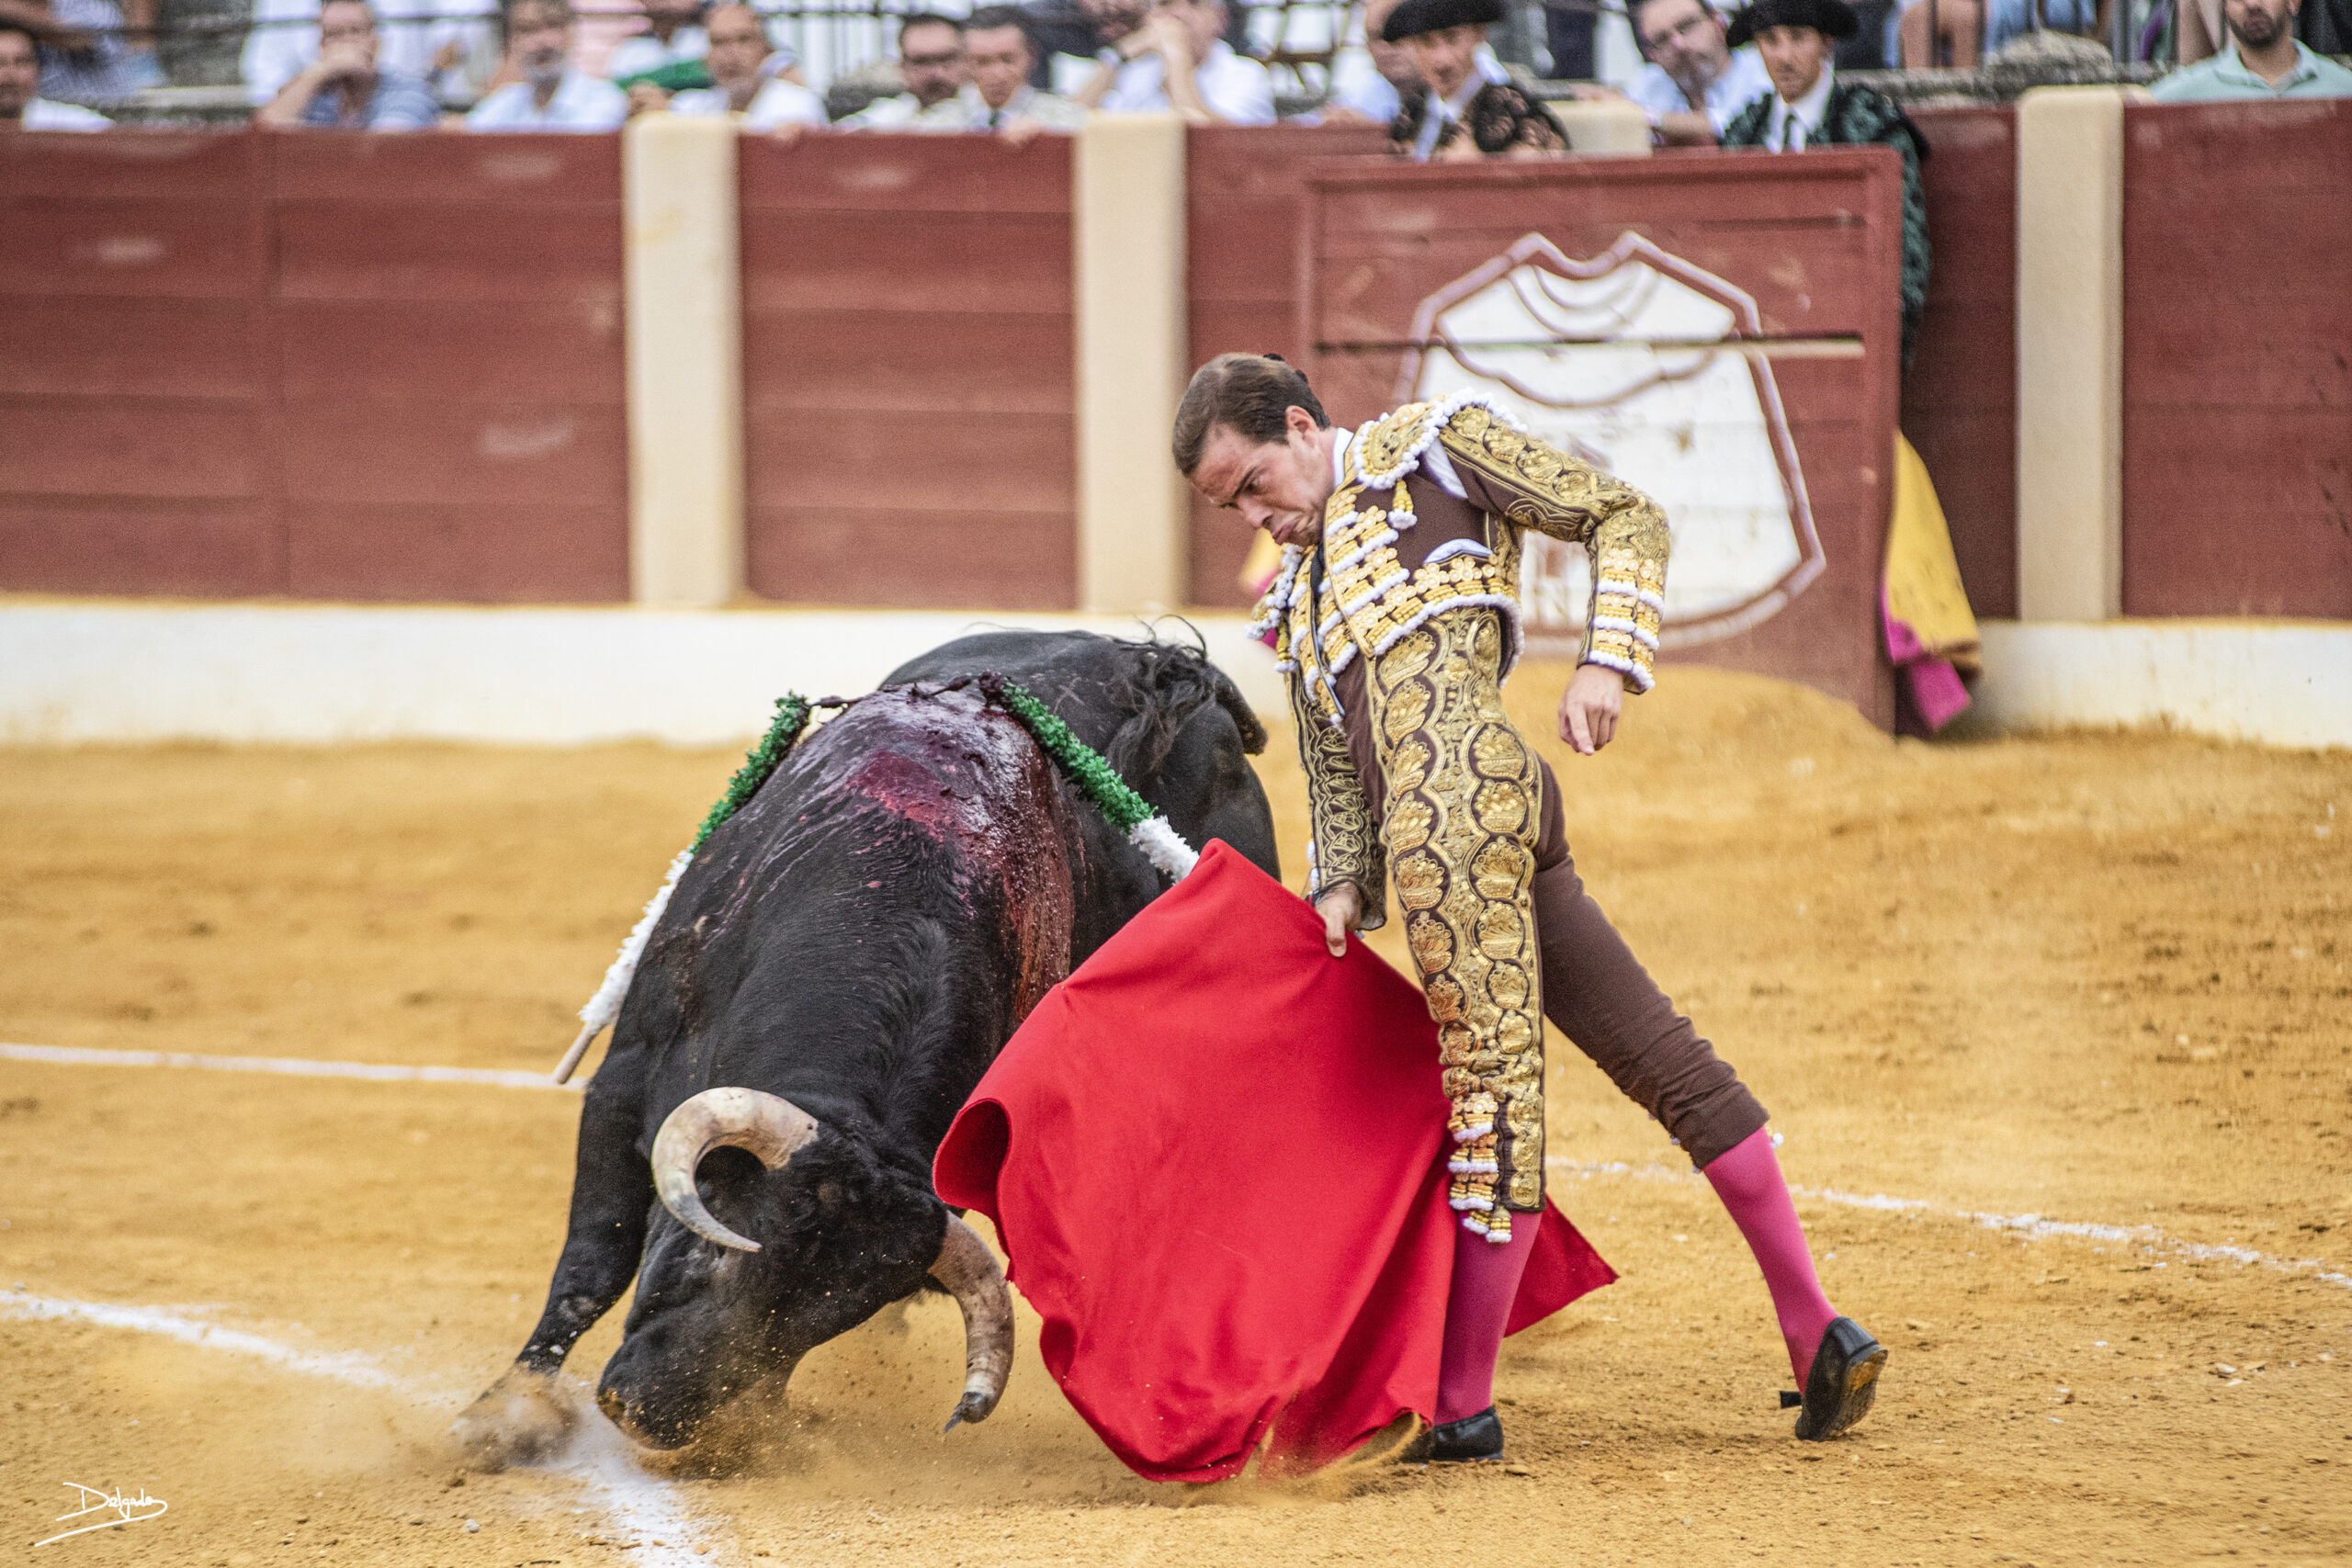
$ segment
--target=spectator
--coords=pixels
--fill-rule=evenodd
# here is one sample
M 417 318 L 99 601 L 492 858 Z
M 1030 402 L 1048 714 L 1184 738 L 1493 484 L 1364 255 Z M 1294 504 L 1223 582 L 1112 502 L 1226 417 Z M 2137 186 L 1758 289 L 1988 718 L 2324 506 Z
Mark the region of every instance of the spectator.
M 1401 93 L 1419 85 L 1419 78 L 1404 49 L 1381 37 L 1381 30 L 1398 0 L 1368 0 L 1362 12 L 1363 47 L 1343 49 L 1332 63 L 1329 93 L 1321 115 L 1324 123 L 1369 123 L 1386 126 L 1393 122 L 1401 106 Z
M 1103 51 L 1094 76 L 1075 95 L 1078 103 L 1114 113 L 1172 111 L 1193 122 L 1262 125 L 1275 121 L 1271 77 L 1260 62 L 1239 56 L 1223 36 L 1230 15 L 1223 0 L 1161 0 Z
M 1488 26 L 1503 18 L 1501 0 L 1399 0 L 1382 28 L 1383 39 L 1404 48 L 1420 84 L 1401 94 L 1401 108 L 1391 132 L 1401 152 L 1425 162 L 1452 136 L 1452 127 L 1470 118 L 1473 107 L 1487 89 L 1510 86 L 1508 79 L 1485 48 Z M 1523 117 L 1506 115 L 1498 96 L 1481 121 L 1499 123 L 1498 116 L 1523 124 Z
M 589 76 L 569 64 L 575 18 L 569 0 L 513 0 L 506 13 L 507 55 L 500 73 L 514 78 L 490 91 L 465 118 L 470 131 L 601 131 L 617 129 L 628 116 L 627 95 L 608 81 Z
M 123 38 L 123 14 L 111 0 L 0 0 L 0 23 L 17 27 L 34 39 L 40 69 L 40 94 L 44 100 L 89 106 L 119 103 L 147 84 Z
M 384 130 L 423 130 L 436 127 L 441 114 L 437 100 L 423 80 L 377 63 L 379 39 L 376 20 L 366 0 L 324 0 L 320 8 L 318 59 L 295 77 L 256 116 L 257 123 L 280 127 L 300 126 Z
M 2293 97 L 2352 97 L 2352 72 L 2317 54 L 2297 37 L 2296 26 L 2301 0 L 2226 0 L 2223 17 L 2233 46 L 2165 76 L 2153 85 L 2152 94 L 2160 102 L 2180 103 Z
M 1663 141 L 1674 144 L 1711 144 L 1743 107 L 1773 88 L 1755 47 L 1730 48 L 1723 18 L 1706 0 L 1631 0 L 1630 20 L 1647 65 L 1626 89 L 1626 96 L 1643 108 Z
M 1837 82 L 1832 40 L 1852 35 L 1860 21 L 1844 0 L 1758 0 L 1734 17 L 1726 37 L 1734 48 L 1755 41 L 1774 88 L 1747 106 L 1723 131 L 1721 145 L 1791 152 L 1821 146 L 1878 143 L 1895 147 L 1903 160 L 1903 225 L 1900 280 L 1904 361 L 1907 366 L 1924 301 L 1931 263 L 1919 169 L 1928 151 L 1925 140 L 1894 103 L 1872 88 Z
M 666 67 L 706 61 L 709 47 L 704 0 L 638 0 L 647 21 L 646 30 L 623 39 L 614 46 L 606 61 L 606 74 L 616 83 L 662 71 Z
M 821 100 L 809 88 L 779 76 L 778 60 L 788 65 L 791 56 L 773 50 L 763 21 L 750 5 L 729 2 L 711 7 L 707 17 L 707 51 L 705 62 L 714 83 L 709 87 L 679 91 L 668 98 L 669 110 L 688 117 L 743 113 L 746 129 L 765 131 L 786 124 L 820 129 L 829 123 Z
M 969 79 L 954 97 L 936 104 L 917 118 L 914 128 L 927 131 L 1001 131 L 1020 142 L 1044 130 L 1072 132 L 1083 126 L 1088 110 L 1071 100 L 1036 91 L 1028 84 L 1037 52 L 1020 10 L 1008 6 L 991 6 L 974 11 L 963 26 Z
M 899 32 L 899 64 L 904 93 L 877 100 L 841 122 L 842 128 L 866 130 L 892 130 L 910 128 L 919 115 L 956 96 L 967 80 L 967 48 L 963 23 L 935 13 L 914 13 L 902 19 Z
M 1958 68 L 1973 67 L 2013 39 L 2036 30 L 2030 7 L 2037 0 L 1991 0 L 1988 12 L 1986 0 L 1936 0 L 1937 51 L 1930 56 L 1926 0 L 1904 0 L 1888 29 L 1900 39 L 1888 45 L 1905 68 L 1917 69 L 1943 62 Z M 2043 28 L 2088 36 L 2098 27 L 2099 0 L 2040 0 Z M 1840 64 L 1851 64 L 1841 53 Z
M 37 96 L 41 73 L 34 32 L 17 21 L 0 18 L 0 127 L 34 130 L 90 131 L 107 130 L 112 122 L 87 107 L 47 100 Z
M 379 66 L 425 82 L 434 91 L 463 99 L 490 79 L 499 62 L 496 0 L 372 0 L 379 35 Z M 294 78 L 318 60 L 321 0 L 253 0 L 253 22 L 241 56 L 241 74 L 255 108 L 270 103 Z

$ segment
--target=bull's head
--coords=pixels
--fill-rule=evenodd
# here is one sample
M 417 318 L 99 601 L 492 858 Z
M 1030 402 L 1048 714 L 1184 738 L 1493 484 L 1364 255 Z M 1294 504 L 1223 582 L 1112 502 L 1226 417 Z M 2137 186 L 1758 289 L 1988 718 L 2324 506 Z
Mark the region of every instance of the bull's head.
M 597 1402 L 616 1425 L 640 1442 L 667 1449 L 685 1443 L 721 1404 L 931 1280 L 956 1295 L 967 1331 L 967 1382 L 948 1427 L 986 1418 L 1001 1398 L 1012 1359 L 1012 1310 L 1004 1277 L 984 1243 L 919 1180 L 885 1165 L 777 1095 L 743 1088 L 718 1088 L 696 1094 L 670 1112 L 657 1136 L 650 1161 L 658 1196 L 675 1224 L 655 1222 L 647 1242 L 623 1343 L 603 1372 Z M 744 1150 L 766 1171 L 734 1155 L 716 1159 L 704 1181 L 723 1211 L 763 1240 L 743 1234 L 715 1216 L 697 1182 L 706 1156 L 729 1148 Z

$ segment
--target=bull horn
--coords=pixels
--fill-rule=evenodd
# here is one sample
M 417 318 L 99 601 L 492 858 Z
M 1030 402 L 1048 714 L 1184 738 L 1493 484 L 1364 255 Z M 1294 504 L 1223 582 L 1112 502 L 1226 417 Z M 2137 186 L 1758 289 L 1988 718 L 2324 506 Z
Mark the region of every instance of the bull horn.
M 956 1296 L 964 1317 L 967 1339 L 967 1381 L 963 1396 L 944 1430 L 952 1431 L 959 1423 L 983 1421 L 1000 1403 L 1009 1373 L 1013 1349 L 1012 1304 L 1003 1272 L 985 1243 L 961 1218 L 950 1213 L 940 1252 L 929 1273 Z
M 698 1194 L 695 1176 L 702 1159 L 714 1149 L 727 1145 L 748 1150 L 770 1170 L 781 1168 L 817 1134 L 820 1123 L 788 1100 L 763 1091 L 736 1086 L 707 1089 L 680 1103 L 663 1121 L 653 1145 L 650 1166 L 662 1206 L 695 1234 L 723 1247 L 752 1253 L 761 1250 L 760 1244 L 729 1229 L 710 1214 Z

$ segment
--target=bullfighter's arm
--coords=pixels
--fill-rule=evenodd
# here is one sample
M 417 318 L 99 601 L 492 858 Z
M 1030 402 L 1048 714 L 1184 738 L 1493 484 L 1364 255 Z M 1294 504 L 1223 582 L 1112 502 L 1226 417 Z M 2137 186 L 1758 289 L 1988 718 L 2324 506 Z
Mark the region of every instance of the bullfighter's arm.
M 1502 422 L 1482 406 L 1471 403 L 1456 412 L 1440 434 L 1442 446 L 1473 504 L 1509 522 L 1587 548 L 1591 559 L 1595 595 L 1581 661 L 1618 670 L 1633 691 L 1645 693 L 1652 686 L 1670 538 L 1663 510 L 1642 491 Z
M 1329 725 L 1306 696 L 1304 680 L 1295 673 L 1287 683 L 1308 795 L 1311 837 L 1307 897 L 1311 900 L 1344 883 L 1355 886 L 1362 911 L 1357 930 L 1374 931 L 1385 923 L 1385 857 L 1361 781 L 1342 733 Z

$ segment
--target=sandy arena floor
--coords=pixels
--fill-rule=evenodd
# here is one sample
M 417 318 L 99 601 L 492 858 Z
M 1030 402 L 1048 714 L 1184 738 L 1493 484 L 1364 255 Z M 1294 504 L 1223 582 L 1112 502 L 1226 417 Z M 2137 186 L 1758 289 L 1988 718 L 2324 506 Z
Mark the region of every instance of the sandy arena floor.
M 1514 1466 L 1293 1488 L 1156 1488 L 1125 1473 L 1068 1410 L 1025 1343 L 1005 1406 L 987 1426 L 941 1437 L 960 1370 L 954 1307 L 934 1302 L 823 1350 L 731 1459 L 648 1479 L 609 1441 L 553 1472 L 464 1475 L 439 1438 L 454 1409 L 498 1373 L 533 1321 L 561 1234 L 577 1101 L 565 1092 L 0 1062 L 0 1559 L 92 1565 L 792 1563 L 1518 1563 L 2317 1562 L 2352 1553 L 2352 761 L 2149 736 L 1894 744 L 1823 698 L 1758 680 L 1678 669 L 1598 761 L 1555 755 L 1584 874 L 1656 971 L 1772 1107 L 1831 1294 L 1894 1349 L 1877 1414 L 1849 1441 L 1800 1446 L 1772 1397 L 1788 1379 L 1760 1282 L 1709 1191 L 1582 1058 L 1554 1061 L 1558 1194 L 1626 1277 L 1509 1345 L 1500 1378 Z M 737 757 L 631 748 L 543 753 L 394 746 L 342 750 L 103 749 L 0 751 L 0 1042 L 544 1070 L 571 1035 L 570 1017 Z M 69 1505 L 68 1481 L 164 1499 L 164 1517 L 26 1552 Z M 1265 761 L 1295 879 L 1305 811 L 1285 736 Z M 1557 667 L 1516 680 L 1529 733 L 1547 735 Z M 590 1378 L 616 1339 L 617 1312 L 573 1359 Z

